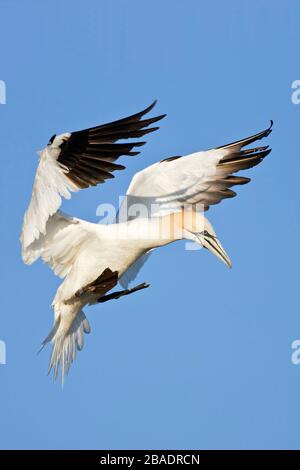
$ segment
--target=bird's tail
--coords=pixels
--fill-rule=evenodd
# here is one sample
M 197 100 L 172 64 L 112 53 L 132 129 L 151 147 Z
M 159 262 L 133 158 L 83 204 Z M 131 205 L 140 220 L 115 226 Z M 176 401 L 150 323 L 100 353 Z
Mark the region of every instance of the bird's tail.
M 84 345 L 84 333 L 90 333 L 90 325 L 83 311 L 80 310 L 75 317 L 65 316 L 59 314 L 52 329 L 49 334 L 42 343 L 42 349 L 47 343 L 52 342 L 52 350 L 49 363 L 48 374 L 53 368 L 53 375 L 54 381 L 57 377 L 60 364 L 61 368 L 62 383 L 76 357 L 77 351 L 82 349 Z

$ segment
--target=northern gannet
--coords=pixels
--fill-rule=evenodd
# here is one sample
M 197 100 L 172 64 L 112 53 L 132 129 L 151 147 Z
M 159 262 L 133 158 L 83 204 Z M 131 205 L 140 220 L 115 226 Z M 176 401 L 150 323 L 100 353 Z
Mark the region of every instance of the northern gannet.
M 121 156 L 133 156 L 139 154 L 134 149 L 146 142 L 121 141 L 139 138 L 159 128 L 150 126 L 166 116 L 141 119 L 154 108 L 155 102 L 146 109 L 129 117 L 85 130 L 53 136 L 46 147 L 39 154 L 39 163 L 36 173 L 30 204 L 25 214 L 21 237 L 23 261 L 30 265 L 39 258 L 45 261 L 57 275 L 64 279 L 57 291 L 52 304 L 54 312 L 54 326 L 42 345 L 52 342 L 49 370 L 53 369 L 55 379 L 61 364 L 62 381 L 76 356 L 76 351 L 82 349 L 84 342 L 84 333 L 90 333 L 90 325 L 82 309 L 87 305 L 92 305 L 133 293 L 149 286 L 146 282 L 130 289 L 127 284 L 133 280 L 151 250 L 180 239 L 191 240 L 211 251 L 227 265 L 231 267 L 231 261 L 218 239 L 212 226 L 203 213 L 209 206 L 236 195 L 231 186 L 247 184 L 251 179 L 232 175 L 241 170 L 245 170 L 260 163 L 271 151 L 267 146 L 244 149 L 248 145 L 269 135 L 272 127 L 252 136 L 211 150 L 197 152 L 189 155 L 166 158 L 135 174 L 127 191 L 116 222 L 108 225 L 92 223 L 63 214 L 59 209 L 63 198 L 69 199 L 72 192 L 102 183 L 113 176 L 112 172 L 126 168 L 114 162 Z M 123 286 L 123 290 L 106 294 L 119 283 Z

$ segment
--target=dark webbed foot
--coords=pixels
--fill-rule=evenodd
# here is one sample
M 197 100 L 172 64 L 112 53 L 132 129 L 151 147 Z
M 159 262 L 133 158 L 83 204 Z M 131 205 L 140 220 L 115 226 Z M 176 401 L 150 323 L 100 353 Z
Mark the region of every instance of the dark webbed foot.
M 118 299 L 123 296 L 131 294 L 135 292 L 149 287 L 150 285 L 151 284 L 143 283 L 132 288 L 114 292 L 103 296 L 98 299 L 98 303 L 102 303 L 113 299 Z

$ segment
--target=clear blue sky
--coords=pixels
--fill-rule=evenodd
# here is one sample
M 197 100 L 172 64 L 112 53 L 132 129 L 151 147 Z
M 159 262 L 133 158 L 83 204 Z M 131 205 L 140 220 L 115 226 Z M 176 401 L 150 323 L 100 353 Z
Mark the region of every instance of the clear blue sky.
M 300 337 L 299 292 L 299 182 L 300 160 L 299 129 L 300 107 L 291 103 L 291 82 L 299 78 L 299 1 L 251 0 L 247 1 L 147 0 L 63 0 L 1 0 L 1 58 L 0 79 L 7 83 L 7 105 L 0 105 L 0 197 L 2 226 L 0 339 L 7 343 L 7 365 L 0 365 L 0 447 L 6 449 L 54 448 L 85 449 L 173 448 L 192 449 L 299 448 L 300 404 L 300 367 L 291 364 L 291 342 Z M 84 128 L 138 111 L 155 99 L 159 100 L 156 111 L 168 114 L 159 132 L 150 136 L 141 156 L 128 164 L 127 171 L 103 186 L 77 194 L 62 208 L 67 212 L 96 222 L 96 206 L 102 202 L 115 202 L 125 190 L 134 172 L 159 159 L 224 144 L 263 129 L 274 119 L 274 131 L 269 141 L 274 150 L 263 164 L 247 172 L 253 183 L 239 189 L 238 197 L 211 208 L 209 215 L 222 242 L 233 260 L 234 269 L 230 270 L 206 251 L 184 251 L 184 243 L 174 244 L 156 252 L 137 279 L 152 283 L 149 290 L 86 310 L 93 329 L 79 355 L 63 390 L 46 376 L 49 350 L 36 354 L 53 321 L 50 305 L 60 281 L 42 262 L 27 268 L 21 263 L 19 237 L 23 214 L 29 199 L 37 161 L 36 151 L 44 146 L 52 134 Z

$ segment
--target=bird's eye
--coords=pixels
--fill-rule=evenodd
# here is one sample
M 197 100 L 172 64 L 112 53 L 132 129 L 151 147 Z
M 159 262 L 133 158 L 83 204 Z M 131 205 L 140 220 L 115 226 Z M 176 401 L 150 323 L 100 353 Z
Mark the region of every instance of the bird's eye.
M 48 143 L 48 145 L 51 145 L 53 142 L 56 136 L 56 134 L 54 134 L 50 139 Z

